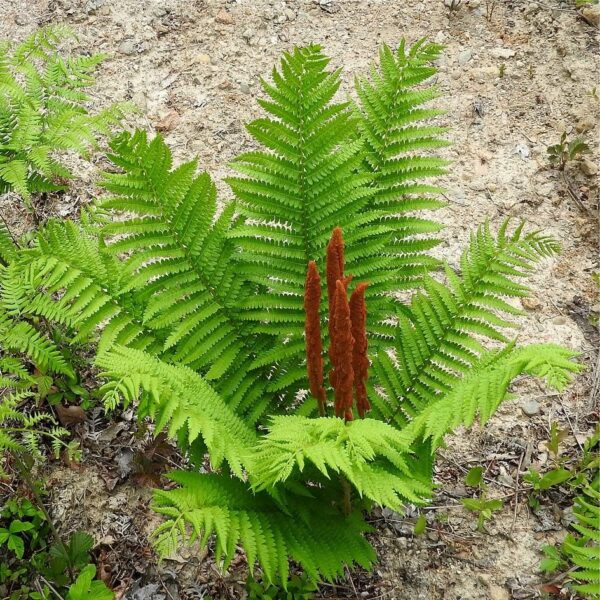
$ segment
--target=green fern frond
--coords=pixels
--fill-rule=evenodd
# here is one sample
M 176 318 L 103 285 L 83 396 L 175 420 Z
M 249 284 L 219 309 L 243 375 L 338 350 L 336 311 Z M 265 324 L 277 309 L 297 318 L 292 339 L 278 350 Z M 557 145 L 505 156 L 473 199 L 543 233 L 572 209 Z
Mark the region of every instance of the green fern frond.
M 217 219 L 216 188 L 207 174 L 196 175 L 196 161 L 184 164 L 173 170 L 170 150 L 159 135 L 149 143 L 144 132 L 137 132 L 134 136 L 124 135 L 112 143 L 112 160 L 124 172 L 105 175 L 103 186 L 115 196 L 104 201 L 101 206 L 104 210 L 126 211 L 128 216 L 105 226 L 102 232 L 110 252 L 123 257 L 123 271 L 129 282 L 125 289 L 131 290 L 145 301 L 144 323 L 149 328 L 163 332 L 165 350 L 173 349 L 173 360 L 206 372 L 210 379 L 218 378 L 229 369 L 252 344 L 249 327 L 236 316 L 235 306 L 244 297 L 243 279 L 237 275 L 232 264 L 234 249 L 226 237 L 232 225 L 235 205 L 230 204 Z
M 440 229 L 435 223 L 410 215 L 400 215 L 399 202 L 379 203 L 375 201 L 378 185 L 375 175 L 364 167 L 368 150 L 360 134 L 360 116 L 346 103 L 332 103 L 340 84 L 340 71 L 326 71 L 329 59 L 322 54 L 320 47 L 313 45 L 284 54 L 280 71 L 273 70 L 272 83 L 262 82 L 268 98 L 259 102 L 270 116 L 251 123 L 248 130 L 267 150 L 243 154 L 231 165 L 242 175 L 227 180 L 236 196 L 239 210 L 246 220 L 229 234 L 243 248 L 239 258 L 250 280 L 260 286 L 260 293 L 243 305 L 245 319 L 269 324 L 274 332 L 283 323 L 289 336 L 301 337 L 303 316 L 301 299 L 307 262 L 314 259 L 323 267 L 326 244 L 333 228 L 341 225 L 348 246 L 347 269 L 357 277 L 370 282 L 367 292 L 372 326 L 390 314 L 389 293 L 416 286 L 423 274 L 437 265 L 437 261 L 423 254 L 437 242 L 419 237 Z M 417 163 L 424 169 L 441 168 L 438 159 L 415 158 L 413 168 L 402 157 L 389 162 L 418 178 Z M 437 207 L 437 201 L 412 199 L 406 200 L 406 210 Z M 392 106 L 398 119 L 412 111 L 411 104 Z M 425 60 L 426 51 L 414 61 Z
M 559 248 L 554 240 L 534 231 L 524 235 L 521 224 L 509 235 L 508 220 L 502 224 L 496 237 L 491 232 L 487 222 L 471 236 L 469 246 L 462 256 L 460 276 L 446 266 L 447 286 L 429 277 L 424 282 L 424 290 L 413 297 L 410 305 L 398 313 L 394 355 L 381 351 L 373 362 L 373 370 L 376 376 L 371 383 L 370 397 L 379 417 L 402 427 L 440 396 L 449 392 L 460 378 L 472 370 L 485 354 L 485 339 L 507 343 L 503 329 L 515 327 L 510 317 L 521 313 L 507 301 L 527 295 L 528 289 L 521 281 L 531 273 L 535 264 L 556 252 Z
M 48 441 L 52 448 L 54 455 L 58 457 L 61 451 L 69 447 L 75 452 L 75 446 L 65 440 L 69 435 L 68 431 L 57 425 L 52 415 L 38 412 L 30 412 L 29 401 L 36 397 L 36 378 L 30 375 L 23 362 L 13 356 L 3 355 L 0 359 L 0 435 L 0 478 L 7 477 L 7 473 L 3 467 L 8 455 L 27 453 L 36 460 L 41 461 L 44 456 L 44 442 Z M 0 332 L 2 338 L 4 333 Z
M 0 220 L 0 261 L 7 265 L 11 263 L 15 257 L 17 252 L 17 246 L 6 224 L 3 220 Z
M 29 358 L 44 372 L 59 373 L 70 377 L 74 376 L 73 369 L 54 342 L 45 336 L 32 325 L 25 321 L 15 321 L 0 313 L 0 344 L 3 350 L 13 351 L 23 354 Z
M 130 345 L 135 348 L 160 350 L 160 343 L 143 324 L 142 307 L 123 289 L 121 264 L 104 251 L 98 239 L 73 222 L 51 222 L 39 236 L 39 247 L 30 260 L 24 275 L 24 282 L 17 284 L 23 289 L 27 285 L 27 293 L 21 303 L 20 309 L 23 313 L 40 316 L 69 325 L 77 330 L 74 342 L 92 338 L 96 332 L 100 331 L 99 350 L 103 351 L 115 344 Z
M 103 375 L 111 380 L 101 389 L 113 402 L 117 393 L 128 404 L 142 397 L 138 410 L 139 417 L 151 417 L 156 423 L 156 434 L 165 429 L 169 435 L 192 444 L 200 435 L 206 445 L 213 467 L 218 468 L 225 459 L 234 473 L 241 477 L 243 469 L 250 457 L 251 448 L 256 439 L 254 431 L 232 411 L 205 379 L 187 367 L 167 364 L 142 351 L 119 347 L 115 348 L 98 356 L 97 363 L 105 371 Z
M 19 44 L 5 44 L 0 49 L 0 192 L 14 190 L 28 203 L 33 192 L 63 189 L 60 180 L 71 177 L 70 171 L 54 156 L 70 149 L 84 155 L 90 147 L 95 146 L 97 133 L 108 134 L 112 126 L 118 124 L 130 109 L 125 105 L 115 105 L 95 115 L 88 113 L 89 95 L 84 90 L 94 83 L 93 72 L 104 57 L 100 55 L 76 57 L 62 55 L 58 44 L 71 33 L 65 28 L 57 26 L 41 29 Z
M 359 564 L 367 569 L 375 558 L 373 550 L 363 537 L 368 528 L 357 511 L 346 517 L 331 508 L 318 492 L 291 502 L 284 509 L 266 493 L 251 493 L 243 482 L 216 475 L 203 475 L 186 472 L 176 472 L 170 477 L 181 486 L 173 491 L 155 491 L 154 509 L 168 519 L 155 531 L 158 553 L 167 557 L 182 541 L 191 542 L 198 540 L 203 547 L 213 534 L 216 538 L 216 557 L 223 558 L 225 568 L 230 563 L 239 544 L 244 550 L 252 573 L 257 562 L 268 581 L 276 580 L 287 581 L 289 571 L 288 559 L 297 560 L 311 577 L 331 580 L 344 574 L 345 565 Z
M 549 387 L 562 391 L 574 375 L 582 370 L 582 366 L 572 360 L 576 353 L 557 345 L 547 344 L 534 344 L 516 349 L 510 346 L 502 350 L 485 354 L 480 361 L 471 366 L 468 374 L 453 385 L 450 391 L 438 399 L 431 401 L 401 432 L 406 444 L 415 440 L 431 438 L 434 448 L 440 445 L 444 435 L 461 425 L 470 426 L 478 415 L 482 425 L 486 423 L 507 395 L 509 386 L 519 375 L 529 375 L 542 378 Z
M 365 143 L 366 153 L 364 167 L 371 176 L 371 184 L 376 191 L 372 200 L 371 220 L 367 228 L 376 236 L 388 236 L 393 233 L 383 249 L 384 254 L 403 258 L 407 265 L 422 266 L 420 271 L 399 273 L 408 283 L 410 275 L 417 283 L 423 273 L 435 266 L 435 262 L 421 263 L 425 251 L 439 243 L 435 238 L 423 239 L 422 234 L 435 233 L 440 227 L 432 221 L 414 219 L 414 211 L 437 209 L 444 204 L 437 197 L 442 190 L 434 186 L 424 185 L 422 179 L 443 175 L 448 161 L 430 155 L 431 150 L 447 146 L 448 142 L 441 137 L 447 128 L 431 125 L 431 120 L 444 112 L 424 106 L 440 94 L 434 86 L 423 84 L 437 73 L 431 63 L 439 57 L 442 47 L 422 40 L 407 49 L 404 39 L 395 52 L 385 45 L 379 51 L 379 68 L 371 67 L 370 77 L 359 77 L 354 81 L 360 104 L 355 108 L 359 121 L 359 134 Z
M 584 597 L 594 600 L 600 596 L 600 530 L 598 526 L 600 522 L 600 480 L 596 472 L 594 480 L 583 488 L 575 500 L 573 508 L 575 519 L 573 526 L 578 535 L 568 535 L 561 547 L 570 562 L 575 568 L 568 572 L 570 577 L 575 583 L 570 586 Z
M 349 423 L 337 418 L 322 418 L 314 419 L 297 416 L 284 416 L 273 418 L 266 435 L 261 438 L 258 453 L 254 456 L 251 473 L 257 489 L 266 489 L 283 482 L 303 471 L 309 464 L 328 480 L 332 472 L 345 476 L 358 492 L 378 504 L 400 510 L 404 501 L 418 503 L 431 494 L 431 488 L 412 474 L 410 466 L 410 453 L 400 433 L 392 427 L 380 421 L 369 419 L 364 419 Z

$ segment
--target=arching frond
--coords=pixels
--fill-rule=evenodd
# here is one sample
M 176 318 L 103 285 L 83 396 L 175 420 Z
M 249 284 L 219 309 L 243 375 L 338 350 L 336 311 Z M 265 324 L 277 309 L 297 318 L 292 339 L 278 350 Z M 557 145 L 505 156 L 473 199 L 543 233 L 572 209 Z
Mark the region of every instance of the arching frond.
M 140 417 L 150 416 L 156 423 L 156 433 L 165 430 L 173 437 L 178 437 L 189 445 L 201 435 L 207 448 L 214 468 L 218 468 L 225 458 L 234 473 L 242 478 L 242 470 L 249 457 L 251 447 L 255 440 L 255 432 L 230 409 L 208 382 L 195 372 L 183 366 L 167 364 L 142 351 L 118 347 L 99 355 L 97 362 L 104 371 L 104 376 L 111 380 L 102 388 L 106 398 L 114 408 L 115 401 L 119 396 L 126 404 L 142 398 L 137 411 Z
M 481 360 L 474 364 L 467 375 L 453 385 L 452 389 L 438 399 L 431 402 L 400 432 L 408 444 L 414 440 L 431 438 L 434 448 L 439 445 L 445 435 L 461 425 L 471 426 L 478 415 L 482 425 L 486 423 L 507 395 L 510 384 L 520 375 L 529 375 L 543 378 L 549 387 L 562 391 L 574 375 L 583 368 L 572 360 L 575 353 L 560 346 L 548 344 L 533 344 L 515 350 L 512 346 L 500 351 L 490 352 L 483 356 Z
M 419 503 L 431 493 L 430 486 L 412 474 L 410 451 L 401 434 L 391 426 L 377 420 L 367 419 L 358 420 L 347 424 L 340 418 L 320 418 L 314 419 L 297 416 L 274 417 L 266 435 L 261 439 L 258 454 L 253 458 L 252 475 L 258 489 L 264 489 L 286 481 L 302 472 L 308 465 L 312 465 L 322 476 L 328 479 L 334 474 L 343 475 L 356 489 L 359 494 L 378 504 L 400 510 L 404 501 Z
M 367 569 L 375 558 L 373 550 L 363 536 L 368 527 L 357 511 L 346 517 L 330 507 L 318 492 L 291 500 L 283 507 L 264 492 L 256 494 L 250 492 L 245 483 L 217 475 L 203 475 L 186 472 L 177 472 L 171 476 L 182 487 L 169 491 L 155 491 L 154 509 L 168 519 L 155 531 L 158 550 L 161 555 L 168 556 L 183 542 L 199 540 L 203 547 L 212 535 L 216 536 L 216 556 L 224 559 L 225 567 L 230 563 L 239 544 L 245 550 L 250 570 L 258 563 L 265 578 L 270 581 L 280 578 L 283 582 L 287 581 L 289 571 L 288 559 L 297 560 L 310 576 L 330 580 L 343 575 L 345 565 L 358 564 Z
M 510 318 L 521 313 L 507 301 L 527 295 L 528 289 L 522 282 L 540 260 L 553 255 L 558 249 L 556 242 L 538 232 L 524 233 L 521 224 L 512 234 L 508 233 L 508 221 L 504 221 L 496 237 L 491 232 L 488 223 L 484 224 L 472 236 L 468 247 L 460 260 L 461 270 L 460 276 L 447 266 L 446 270 L 447 286 L 429 277 L 424 283 L 424 291 L 415 295 L 409 307 L 398 314 L 397 332 L 394 357 L 382 351 L 373 362 L 375 377 L 371 381 L 370 398 L 378 416 L 401 427 L 417 415 L 440 396 L 450 391 L 459 379 L 471 371 L 486 352 L 485 339 L 503 343 L 508 342 L 502 330 L 515 326 Z

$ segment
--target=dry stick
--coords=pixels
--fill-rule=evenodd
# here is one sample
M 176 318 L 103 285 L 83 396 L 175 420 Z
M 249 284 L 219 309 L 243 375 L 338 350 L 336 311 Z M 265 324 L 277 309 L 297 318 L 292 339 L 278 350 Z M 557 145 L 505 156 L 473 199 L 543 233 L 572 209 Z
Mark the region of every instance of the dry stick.
M 348 574 L 348 580 L 349 580 L 353 590 L 356 598 L 359 598 L 359 595 L 354 584 L 352 577 L 352 575 L 349 568 L 346 565 L 346 569 Z
M 40 579 L 41 579 L 48 588 L 56 595 L 59 600 L 64 600 L 63 596 L 62 596 L 43 575 L 39 574 Z M 36 583 L 36 585 L 40 585 L 37 582 Z
M 576 433 L 571 421 L 568 413 L 566 408 L 563 403 L 560 394 L 557 394 L 558 400 L 562 408 L 569 425 L 574 438 L 581 451 L 583 451 L 583 448 L 580 442 L 578 441 Z
M 579 195 L 574 187 L 572 180 L 568 177 L 564 170 L 560 171 L 563 181 L 569 194 L 578 206 L 592 218 L 596 220 L 599 217 L 591 209 L 584 204 Z
M 161 573 L 157 573 L 159 579 L 162 587 L 165 591 L 171 600 L 175 600 L 174 596 L 172 594 L 166 585 L 163 579 L 160 574 Z
M 515 486 L 515 494 L 513 519 L 510 531 L 511 536 L 512 535 L 516 522 L 518 510 L 519 494 L 520 489 L 519 486 L 519 477 L 521 468 L 525 454 L 525 450 L 521 455 L 521 457 L 517 469 L 516 473 Z

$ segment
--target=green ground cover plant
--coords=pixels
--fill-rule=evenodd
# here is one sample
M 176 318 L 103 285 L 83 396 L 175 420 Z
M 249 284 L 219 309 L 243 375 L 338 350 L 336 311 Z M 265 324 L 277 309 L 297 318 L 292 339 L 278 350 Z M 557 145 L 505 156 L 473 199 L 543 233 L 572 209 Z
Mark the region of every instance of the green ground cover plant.
M 30 208 L 32 194 L 66 189 L 64 184 L 73 176 L 61 158 L 67 151 L 85 155 L 91 147 L 95 146 L 98 135 L 109 134 L 112 126 L 119 124 L 126 109 L 126 105 L 113 105 L 93 115 L 88 110 L 90 98 L 87 89 L 94 84 L 93 72 L 105 56 L 99 55 L 86 56 L 70 54 L 62 50 L 61 44 L 73 35 L 67 28 L 55 26 L 39 29 L 24 41 L 18 44 L 0 43 L 0 193 L 15 191 Z

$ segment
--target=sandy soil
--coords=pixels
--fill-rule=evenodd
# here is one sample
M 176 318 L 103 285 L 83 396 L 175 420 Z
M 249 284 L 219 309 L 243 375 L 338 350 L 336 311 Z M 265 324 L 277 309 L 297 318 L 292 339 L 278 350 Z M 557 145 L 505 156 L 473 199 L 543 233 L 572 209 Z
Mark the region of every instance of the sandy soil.
M 549 504 L 533 515 L 518 484 L 530 463 L 543 466 L 548 459 L 543 443 L 554 420 L 567 430 L 566 452 L 575 449 L 592 427 L 593 415 L 589 388 L 598 336 L 592 320 L 600 311 L 592 274 L 598 271 L 598 118 L 600 111 L 598 8 L 586 9 L 585 20 L 570 2 L 464 0 L 454 11 L 442 0 L 416 2 L 335 0 L 331 1 L 101 0 L 0 0 L 0 38 L 19 39 L 42 23 L 68 23 L 77 33 L 82 51 L 105 52 L 110 56 L 99 72 L 95 102 L 99 106 L 115 100 L 131 100 L 142 110 L 133 120 L 137 125 L 161 128 L 179 160 L 198 155 L 201 165 L 218 181 L 228 174 L 227 161 L 253 144 L 243 125 L 261 113 L 254 99 L 260 94 L 259 77 L 267 75 L 283 50 L 313 41 L 323 44 L 334 65 L 344 65 L 347 95 L 354 75 L 365 72 L 382 41 L 394 46 L 403 35 L 411 42 L 425 35 L 447 46 L 437 76 L 453 144 L 446 155 L 454 161 L 446 180 L 448 206 L 437 215 L 447 226 L 442 254 L 454 262 L 471 229 L 487 217 L 496 222 L 508 215 L 521 218 L 561 239 L 564 251 L 557 259 L 545 263 L 533 280 L 535 295 L 525 304 L 530 314 L 519 334 L 522 341 L 556 341 L 580 350 L 590 369 L 564 396 L 549 395 L 529 382 L 518 386 L 519 401 L 505 405 L 485 429 L 456 435 L 449 442 L 436 469 L 445 488 L 427 514 L 431 518 L 426 535 L 412 538 L 411 511 L 405 519 L 387 512 L 378 519 L 374 540 L 381 558 L 372 575 L 361 573 L 336 588 L 323 588 L 323 595 L 371 598 L 472 600 L 540 597 L 540 548 L 565 536 L 565 515 Z M 240 573 L 234 569 L 221 579 L 209 560 L 187 552 L 157 568 L 148 549 L 148 491 L 127 480 L 114 481 L 94 465 L 92 452 L 79 471 L 59 470 L 52 473 L 54 512 L 65 528 L 86 527 L 98 537 L 98 555 L 125 561 L 111 568 L 124 593 L 133 576 L 147 593 L 129 592 L 127 597 L 199 598 L 207 591 L 241 598 Z M 473 531 L 475 519 L 460 507 L 459 498 L 469 495 L 462 482 L 467 468 L 485 464 L 492 497 L 505 497 L 505 505 L 484 534 Z M 562 131 L 586 139 L 593 154 L 569 167 L 565 177 L 548 166 L 546 147 L 557 142 Z M 65 216 L 94 197 L 94 166 L 81 164 L 74 191 L 57 199 L 52 211 Z M 28 218 L 7 200 L 3 207 L 15 227 L 26 227 Z M 522 405 L 533 400 L 540 406 L 533 416 L 524 415 Z M 226 186 L 219 183 L 224 198 L 229 197 Z M 115 437 L 125 447 L 124 432 Z

